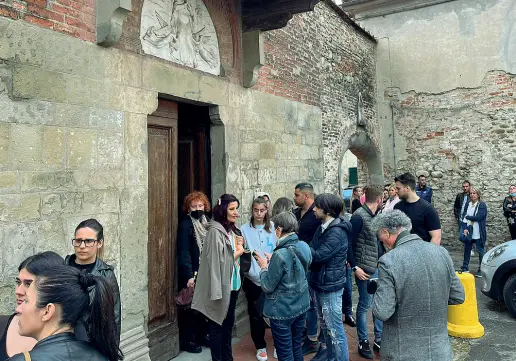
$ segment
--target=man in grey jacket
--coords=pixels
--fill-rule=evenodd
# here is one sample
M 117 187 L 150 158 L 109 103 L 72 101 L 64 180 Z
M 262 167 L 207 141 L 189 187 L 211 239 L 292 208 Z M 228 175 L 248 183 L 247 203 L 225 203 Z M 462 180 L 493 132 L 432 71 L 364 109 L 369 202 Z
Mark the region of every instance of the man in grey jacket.
M 388 252 L 379 259 L 379 276 L 376 293 L 373 298 L 373 314 L 383 322 L 383 334 L 380 355 L 381 359 L 387 361 L 451 361 L 453 355 L 448 336 L 447 323 L 448 305 L 462 304 L 465 299 L 464 289 L 455 272 L 452 260 L 445 248 L 429 242 L 425 242 L 417 234 L 410 234 L 411 224 L 410 219 L 401 211 L 396 210 L 376 216 L 372 223 L 372 227 Z

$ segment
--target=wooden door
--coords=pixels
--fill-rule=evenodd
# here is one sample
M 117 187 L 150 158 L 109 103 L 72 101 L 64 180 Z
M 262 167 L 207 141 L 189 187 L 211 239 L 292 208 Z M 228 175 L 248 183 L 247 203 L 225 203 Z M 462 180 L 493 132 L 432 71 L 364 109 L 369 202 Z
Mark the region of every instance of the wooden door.
M 173 358 L 178 352 L 178 337 L 176 311 L 174 300 L 175 270 L 175 258 L 177 226 L 177 137 L 177 103 L 161 101 L 158 111 L 148 118 L 148 174 L 148 212 L 149 216 L 148 233 L 148 296 L 149 310 L 148 321 L 150 356 L 152 361 L 167 361 Z

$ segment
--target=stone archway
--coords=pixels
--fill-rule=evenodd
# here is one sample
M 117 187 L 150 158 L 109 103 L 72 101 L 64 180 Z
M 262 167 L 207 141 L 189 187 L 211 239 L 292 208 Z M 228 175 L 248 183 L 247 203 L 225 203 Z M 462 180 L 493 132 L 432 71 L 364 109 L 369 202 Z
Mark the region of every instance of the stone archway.
M 373 141 L 367 133 L 359 130 L 359 132 L 355 133 L 349 138 L 347 146 L 344 146 L 340 156 L 339 167 L 339 187 L 340 188 L 342 184 L 341 180 L 344 169 L 342 169 L 342 160 L 347 150 L 350 150 L 358 159 L 358 166 L 359 170 L 363 163 L 367 169 L 366 183 L 384 185 L 384 177 L 381 156 Z M 343 189 L 338 189 L 341 194 Z

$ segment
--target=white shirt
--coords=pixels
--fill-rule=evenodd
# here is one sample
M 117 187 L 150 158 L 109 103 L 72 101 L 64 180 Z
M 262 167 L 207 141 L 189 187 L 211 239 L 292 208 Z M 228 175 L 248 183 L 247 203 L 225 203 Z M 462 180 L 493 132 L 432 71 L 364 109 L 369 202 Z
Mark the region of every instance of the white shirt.
M 325 231 L 326 229 L 331 223 L 335 218 L 331 217 L 330 218 L 330 219 L 323 224 L 321 225 L 322 229 L 322 231 Z
M 463 220 L 463 223 L 467 223 L 469 225 L 473 225 L 473 230 L 472 239 L 480 239 L 480 235 L 479 226 L 478 222 L 471 221 L 466 219 L 466 216 L 475 216 L 476 212 L 478 209 L 479 201 L 473 204 L 471 201 L 468 205 L 468 207 L 467 212 Z

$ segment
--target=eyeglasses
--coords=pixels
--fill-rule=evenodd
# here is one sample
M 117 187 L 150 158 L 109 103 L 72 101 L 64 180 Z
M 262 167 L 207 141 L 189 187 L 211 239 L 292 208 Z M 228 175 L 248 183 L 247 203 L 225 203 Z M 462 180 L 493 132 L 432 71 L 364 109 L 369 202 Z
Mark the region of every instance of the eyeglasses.
M 81 247 L 82 243 L 84 243 L 85 247 L 93 247 L 94 245 L 98 240 L 94 239 L 72 239 L 72 245 L 75 247 Z

